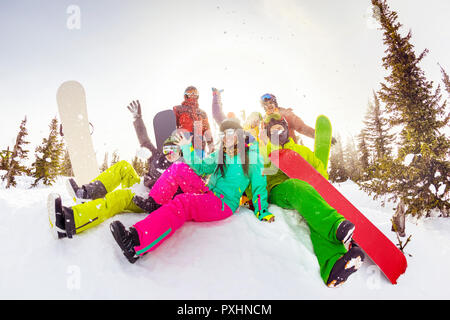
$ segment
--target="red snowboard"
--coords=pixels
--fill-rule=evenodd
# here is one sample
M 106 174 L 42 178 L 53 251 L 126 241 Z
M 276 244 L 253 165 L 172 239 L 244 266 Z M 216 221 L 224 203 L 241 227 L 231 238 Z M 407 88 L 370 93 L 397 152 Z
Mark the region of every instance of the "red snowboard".
M 403 253 L 353 205 L 303 158 L 297 153 L 291 150 L 284 149 L 279 151 L 273 151 L 270 156 L 271 162 L 291 178 L 298 179 L 307 182 L 314 187 L 330 206 L 334 208 L 348 220 L 352 222 L 356 227 L 353 237 L 355 241 L 364 251 L 380 268 L 392 284 L 396 284 L 398 277 L 406 271 L 407 263 L 406 259 Z

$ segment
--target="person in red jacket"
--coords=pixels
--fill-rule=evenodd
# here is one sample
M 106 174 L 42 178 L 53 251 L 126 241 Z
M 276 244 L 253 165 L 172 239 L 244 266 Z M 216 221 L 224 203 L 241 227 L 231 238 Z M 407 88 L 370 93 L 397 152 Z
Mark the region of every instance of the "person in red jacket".
M 192 135 L 194 136 L 193 143 L 194 148 L 203 155 L 207 144 L 210 153 L 214 150 L 213 145 L 213 140 L 208 119 L 206 112 L 200 109 L 198 104 L 199 94 L 197 88 L 190 86 L 184 91 L 184 100 L 180 105 L 173 107 L 176 118 L 177 129 L 184 129 Z

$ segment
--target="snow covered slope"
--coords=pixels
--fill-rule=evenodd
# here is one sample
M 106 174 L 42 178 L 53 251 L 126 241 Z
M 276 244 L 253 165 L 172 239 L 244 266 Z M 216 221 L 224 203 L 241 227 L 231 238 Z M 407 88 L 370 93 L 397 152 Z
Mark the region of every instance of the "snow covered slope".
M 258 221 L 250 210 L 242 209 L 226 221 L 207 223 L 187 223 L 170 239 L 154 252 L 145 256 L 133 265 L 125 259 L 115 243 L 109 229 L 110 220 L 71 239 L 55 240 L 49 231 L 46 204 L 47 195 L 52 191 L 62 194 L 64 205 L 72 204 L 64 187 L 64 178 L 60 178 L 54 187 L 42 187 L 29 189 L 31 182 L 29 178 L 21 177 L 17 188 L 7 190 L 0 185 L 0 299 L 255 299 L 432 299 L 449 299 L 450 266 L 450 219 L 436 218 L 407 223 L 407 234 L 413 234 L 412 241 L 406 249 L 409 268 L 394 287 L 370 260 L 340 288 L 330 289 L 324 285 L 319 275 L 318 265 L 312 249 L 308 228 L 295 212 L 271 206 L 270 210 L 276 215 L 276 223 L 269 224 Z M 393 241 L 397 241 L 389 223 L 393 207 L 383 208 L 364 193 L 352 181 L 335 186 Z M 125 213 L 114 217 L 129 226 L 146 215 Z

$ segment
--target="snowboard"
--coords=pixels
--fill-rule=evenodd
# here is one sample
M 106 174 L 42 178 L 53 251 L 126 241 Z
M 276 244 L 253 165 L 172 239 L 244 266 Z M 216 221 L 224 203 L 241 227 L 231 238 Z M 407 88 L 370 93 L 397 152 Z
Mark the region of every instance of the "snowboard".
M 336 209 L 343 216 L 354 224 L 356 228 L 354 232 L 353 239 L 378 266 L 392 284 L 396 284 L 398 277 L 406 271 L 407 263 L 405 256 L 396 246 L 331 184 L 321 175 L 302 157 L 297 153 L 291 150 L 284 149 L 273 151 L 270 155 L 270 160 L 289 177 L 301 180 L 306 182 L 313 186 L 329 205 Z
M 321 160 L 324 165 L 325 170 L 327 169 L 330 152 L 332 135 L 332 128 L 330 120 L 324 115 L 319 115 L 316 120 L 315 130 L 314 153 L 317 158 Z
M 100 172 L 95 153 L 93 144 L 90 133 L 90 127 L 87 110 L 85 90 L 81 84 L 75 81 L 67 81 L 60 86 L 57 92 L 57 100 L 58 108 L 64 134 L 64 138 L 67 145 L 68 151 L 74 174 L 74 178 L 79 185 L 87 184 L 99 175 Z
M 157 149 L 162 152 L 164 141 L 172 135 L 176 129 L 176 118 L 173 110 L 171 109 L 158 112 L 154 117 L 153 122 L 154 133 L 157 146 Z

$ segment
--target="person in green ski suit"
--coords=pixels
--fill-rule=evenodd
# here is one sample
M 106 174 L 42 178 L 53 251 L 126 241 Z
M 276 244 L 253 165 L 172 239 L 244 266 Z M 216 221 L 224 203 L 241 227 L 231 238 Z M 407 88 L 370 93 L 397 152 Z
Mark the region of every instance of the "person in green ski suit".
M 320 275 L 327 286 L 334 287 L 343 284 L 352 273 L 358 270 L 364 258 L 364 254 L 360 248 L 354 245 L 349 251 L 345 246 L 350 244 L 353 232 L 355 228 L 353 224 L 347 220 L 325 201 L 322 197 L 311 185 L 304 181 L 290 178 L 279 169 L 275 174 L 266 174 L 269 195 L 268 202 L 282 208 L 296 210 L 306 220 L 311 232 L 310 236 L 320 268 Z M 321 161 L 315 157 L 314 153 L 306 147 L 298 145 L 289 136 L 288 124 L 283 118 L 275 116 L 266 122 L 269 138 L 266 150 L 260 150 L 266 160 L 272 151 L 282 149 L 287 149 L 295 151 L 316 168 L 321 175 L 328 179 L 328 175 Z

